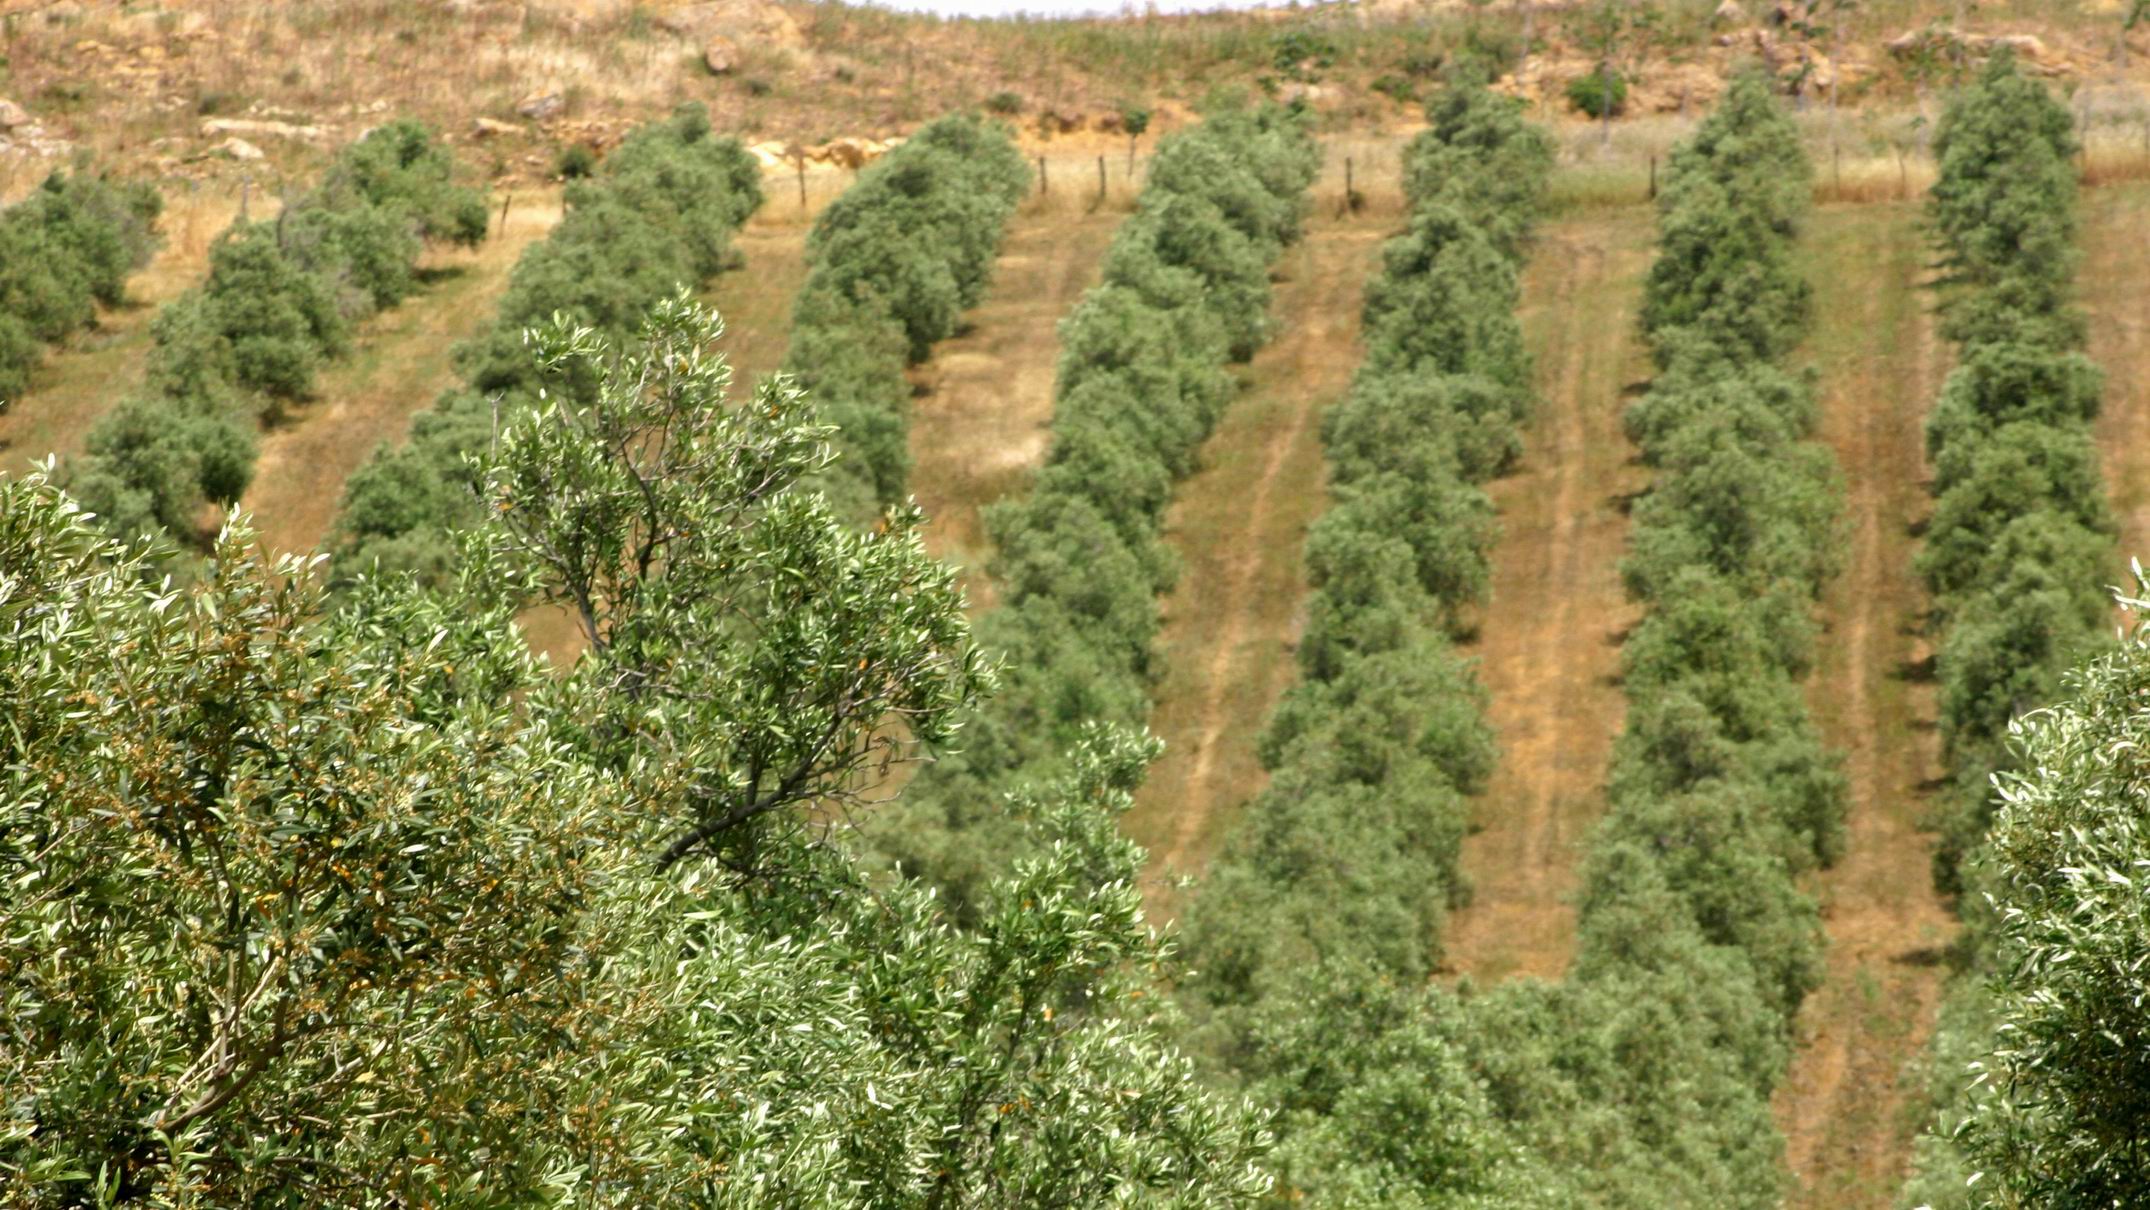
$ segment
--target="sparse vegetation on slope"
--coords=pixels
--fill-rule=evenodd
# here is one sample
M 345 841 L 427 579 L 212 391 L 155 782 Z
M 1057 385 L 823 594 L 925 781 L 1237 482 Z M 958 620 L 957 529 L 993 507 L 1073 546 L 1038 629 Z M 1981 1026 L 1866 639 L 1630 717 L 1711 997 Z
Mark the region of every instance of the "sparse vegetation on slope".
M 378 567 L 438 578 L 449 566 L 454 531 L 472 526 L 478 517 L 475 479 L 464 460 L 483 451 L 495 430 L 495 411 L 511 415 L 536 404 L 540 380 L 523 346 L 525 331 L 560 315 L 616 338 L 632 332 L 647 308 L 683 286 L 699 285 L 728 264 L 733 232 L 762 202 L 759 167 L 734 139 L 715 137 L 702 108 L 689 104 L 670 118 L 641 128 L 604 160 L 595 176 L 573 183 L 566 192 L 567 214 L 544 242 L 534 246 L 517 265 L 490 334 L 458 351 L 466 388 L 448 393 L 414 422 L 408 446 L 383 450 L 348 482 L 336 546 L 340 559 L 353 572 Z M 551 388 L 572 393 L 586 391 L 589 384 L 569 382 Z

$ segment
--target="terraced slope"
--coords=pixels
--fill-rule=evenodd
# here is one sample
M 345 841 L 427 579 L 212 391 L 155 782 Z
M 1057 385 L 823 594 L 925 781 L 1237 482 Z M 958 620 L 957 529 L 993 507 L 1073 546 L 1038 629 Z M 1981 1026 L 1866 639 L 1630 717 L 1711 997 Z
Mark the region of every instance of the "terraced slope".
M 1254 749 L 1266 718 L 1299 673 L 1292 654 L 1306 589 L 1301 556 L 1307 527 L 1326 504 L 1320 413 L 1343 395 L 1360 360 L 1358 340 L 1364 285 L 1379 263 L 1380 242 L 1397 224 L 1394 214 L 1338 216 L 1324 210 L 1312 216 L 1305 239 L 1282 258 L 1272 309 L 1278 337 L 1255 356 L 1245 374 L 1246 386 L 1204 448 L 1204 466 L 1182 484 L 1167 516 L 1166 534 L 1182 562 L 1181 577 L 1164 605 L 1161 643 L 1167 666 L 1150 726 L 1168 745 L 1139 794 L 1126 827 L 1151 853 L 1157 875 L 1199 874 L 1228 815 L 1257 791 L 1265 778 Z
M 1544 225 L 1525 278 L 1522 320 L 1535 359 L 1541 409 L 1529 428 L 1520 470 L 1490 485 L 1503 530 L 1493 555 L 1491 598 L 1474 648 L 1502 758 L 1490 789 L 1476 801 L 1475 831 L 1463 843 L 1460 865 L 1472 888 L 1471 904 L 1451 914 L 1446 935 L 1447 962 L 1455 970 L 1487 980 L 1520 974 L 1557 978 L 1572 955 L 1575 914 L 1569 898 L 1584 838 L 1604 808 L 1603 793 L 1612 744 L 1625 713 L 1618 682 L 1620 640 L 1637 613 L 1626 600 L 1618 572 L 1626 535 L 1625 502 L 1646 480 L 1620 427 L 1626 389 L 1647 376 L 1636 311 L 1655 236 L 1650 211 L 1633 208 Z

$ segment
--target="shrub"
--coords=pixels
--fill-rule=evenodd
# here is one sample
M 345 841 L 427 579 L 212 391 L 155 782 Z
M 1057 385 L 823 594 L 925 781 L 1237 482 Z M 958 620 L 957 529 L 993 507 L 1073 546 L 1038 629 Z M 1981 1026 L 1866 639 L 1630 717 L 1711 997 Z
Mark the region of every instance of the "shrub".
M 42 344 L 58 342 L 95 321 L 97 305 L 113 306 L 122 301 L 126 276 L 146 263 L 157 245 L 152 224 L 162 204 L 159 195 L 147 185 L 120 185 L 96 176 L 54 172 L 28 197 L 0 214 L 0 404 L 27 389 Z
M 564 181 L 584 179 L 594 174 L 597 164 L 597 155 L 588 145 L 577 143 L 564 146 L 555 158 L 553 174 Z
M 1624 112 L 1628 88 L 1624 75 L 1616 70 L 1606 68 L 1591 71 L 1572 79 L 1565 88 L 1565 96 L 1574 108 L 1593 119 L 1616 116 Z
M 1020 113 L 1024 103 L 1020 95 L 1012 91 L 1004 90 L 991 94 L 986 100 L 984 104 L 987 111 L 1000 116 L 1012 116 Z

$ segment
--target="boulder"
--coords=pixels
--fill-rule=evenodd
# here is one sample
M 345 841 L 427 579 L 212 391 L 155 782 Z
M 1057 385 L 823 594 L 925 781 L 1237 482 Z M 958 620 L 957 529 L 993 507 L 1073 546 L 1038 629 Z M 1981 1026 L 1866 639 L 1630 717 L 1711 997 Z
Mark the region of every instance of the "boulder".
M 227 138 L 214 148 L 214 153 L 235 161 L 247 162 L 264 160 L 265 156 L 261 149 L 242 138 L 233 136 Z
M 248 119 L 213 119 L 203 121 L 201 132 L 204 137 L 232 136 L 271 137 L 310 141 L 322 139 L 326 132 L 319 126 L 291 124 L 279 121 Z
M 565 109 L 565 100 L 559 92 L 533 94 L 524 98 L 517 104 L 517 112 L 523 117 L 537 121 L 545 121 L 558 115 Z
M 1839 80 L 1839 74 L 1833 61 L 1825 54 L 1818 52 L 1810 52 L 1808 58 L 1808 69 L 1805 84 L 1809 91 L 1817 93 L 1833 92 L 1836 88 Z
M 1712 24 L 1719 26 L 1732 26 L 1746 24 L 1746 14 L 1738 0 L 1722 0 L 1712 15 Z
M 475 138 L 484 139 L 498 136 L 522 134 L 522 128 L 513 123 L 480 116 L 473 121 L 472 134 Z
M 1990 40 L 1990 46 L 1996 50 L 2004 48 L 2012 50 L 2019 58 L 2035 63 L 2042 63 L 2048 56 L 2048 49 L 2039 37 L 2029 34 L 2005 34 L 1993 36 Z
M 714 75 L 727 75 L 736 69 L 740 62 L 740 49 L 736 41 L 727 36 L 717 35 L 709 39 L 702 52 L 702 60 L 707 70 Z
M 11 100 L 0 97 L 0 132 L 27 125 L 30 121 L 29 115 L 23 107 Z

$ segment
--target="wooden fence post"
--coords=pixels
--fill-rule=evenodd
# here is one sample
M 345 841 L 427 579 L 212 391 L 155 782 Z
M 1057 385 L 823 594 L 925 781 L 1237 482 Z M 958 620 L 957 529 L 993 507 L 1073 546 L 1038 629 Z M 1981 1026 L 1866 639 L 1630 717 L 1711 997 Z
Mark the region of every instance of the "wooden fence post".
M 808 207 L 808 198 L 806 182 L 806 158 L 802 152 L 795 160 L 796 176 L 800 208 L 803 212 Z
M 1657 155 L 1653 152 L 1649 157 L 1648 200 L 1653 201 L 1658 197 L 1657 166 Z
M 1037 157 L 1038 183 L 1040 196 L 1049 194 L 1049 187 L 1046 163 L 1046 159 L 1042 154 Z

